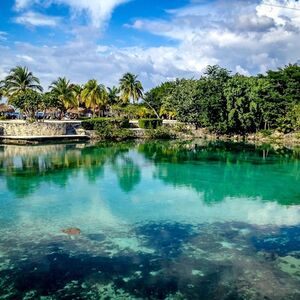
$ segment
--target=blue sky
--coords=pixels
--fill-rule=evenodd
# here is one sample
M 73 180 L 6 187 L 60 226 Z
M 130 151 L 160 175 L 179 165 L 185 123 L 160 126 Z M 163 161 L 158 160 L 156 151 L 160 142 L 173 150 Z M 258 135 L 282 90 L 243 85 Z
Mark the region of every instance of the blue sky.
M 109 86 L 116 84 L 123 73 L 130 71 L 138 74 L 146 89 L 167 80 L 172 80 L 178 77 L 200 77 L 207 64 L 218 64 L 243 74 L 264 73 L 267 69 L 280 67 L 290 62 L 294 63 L 299 61 L 300 34 L 300 4 L 294 0 L 154 0 L 150 1 L 140 0 L 2 0 L 0 4 L 0 77 L 3 78 L 14 65 L 26 65 L 38 76 L 45 88 L 59 76 L 65 76 L 77 83 L 83 83 L 92 77 Z

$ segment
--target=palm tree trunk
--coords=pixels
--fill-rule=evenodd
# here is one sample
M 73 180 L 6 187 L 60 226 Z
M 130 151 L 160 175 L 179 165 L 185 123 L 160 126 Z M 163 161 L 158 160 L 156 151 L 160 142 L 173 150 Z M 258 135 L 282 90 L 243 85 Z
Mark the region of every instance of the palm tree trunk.
M 145 100 L 144 98 L 143 100 L 153 111 L 158 119 L 160 118 L 159 114 L 157 112 L 151 104 L 146 101 Z

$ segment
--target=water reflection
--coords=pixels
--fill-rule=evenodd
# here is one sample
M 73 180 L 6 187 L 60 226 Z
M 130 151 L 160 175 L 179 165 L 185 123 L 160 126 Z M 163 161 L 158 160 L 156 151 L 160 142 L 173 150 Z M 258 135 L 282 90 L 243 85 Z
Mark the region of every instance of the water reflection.
M 77 299 L 242 299 L 299 299 L 300 265 L 300 177 L 299 152 L 295 149 L 260 147 L 239 144 L 180 142 L 153 142 L 88 145 L 54 145 L 30 147 L 18 146 L 0 146 L 0 299 Z M 62 234 L 62 228 L 77 227 L 81 229 L 82 235 L 72 237 Z
M 251 145 L 224 143 L 169 143 L 153 142 L 153 143 L 131 144 L 126 143 L 114 144 L 102 144 L 94 146 L 70 145 L 54 145 L 30 147 L 14 146 L 0 146 L 0 175 L 6 182 L 7 189 L 19 197 L 25 197 L 36 191 L 42 183 L 52 183 L 62 187 L 67 185 L 72 178 L 82 171 L 90 184 L 94 183 L 104 176 L 104 170 L 106 166 L 117 176 L 119 187 L 123 192 L 130 193 L 141 182 L 143 169 L 153 167 L 152 177 L 160 180 L 175 187 L 182 187 L 191 188 L 202 194 L 206 203 L 222 201 L 227 198 L 233 197 L 246 198 L 259 198 L 269 201 L 275 200 L 281 204 L 299 204 L 300 192 L 299 186 L 300 178 L 299 150 L 283 148 L 274 149 L 268 146 L 256 147 Z M 139 163 L 135 162 L 139 155 Z

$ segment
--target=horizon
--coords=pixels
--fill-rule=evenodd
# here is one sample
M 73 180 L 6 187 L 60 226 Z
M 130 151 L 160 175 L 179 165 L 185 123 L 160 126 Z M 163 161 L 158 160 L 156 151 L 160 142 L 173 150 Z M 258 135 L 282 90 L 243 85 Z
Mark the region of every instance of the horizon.
M 163 82 L 180 78 L 200 78 L 206 66 L 217 64 L 234 72 L 246 75 L 264 74 L 269 68 L 273 70 L 291 63 L 300 63 L 297 49 L 300 45 L 300 3 L 296 1 L 279 0 L 243 1 L 239 0 L 229 3 L 225 0 L 214 1 L 188 0 L 162 1 L 154 0 L 151 4 L 141 0 L 94 0 L 89 2 L 68 0 L 32 1 L 22 0 L 0 3 L 0 53 L 3 59 L 0 63 L 0 78 L 2 79 L 8 74 L 9 70 L 17 65 L 26 66 L 40 79 L 43 87 L 46 91 L 50 83 L 58 77 L 66 77 L 72 82 L 82 84 L 93 77 L 107 86 L 117 85 L 119 78 L 128 71 L 137 74 L 147 90 Z

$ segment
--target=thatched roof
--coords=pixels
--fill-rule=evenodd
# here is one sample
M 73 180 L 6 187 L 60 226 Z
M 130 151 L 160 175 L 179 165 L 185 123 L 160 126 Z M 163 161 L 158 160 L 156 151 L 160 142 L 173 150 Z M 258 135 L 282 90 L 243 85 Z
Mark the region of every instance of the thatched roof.
M 15 112 L 15 110 L 13 106 L 5 104 L 6 103 L 1 103 L 0 106 L 0 113 L 11 113 Z
M 78 107 L 80 108 L 72 108 L 67 110 L 68 113 L 75 114 L 81 114 L 86 112 L 86 109 L 84 108 Z
M 57 113 L 59 110 L 57 108 L 48 108 L 48 110 L 47 108 L 45 112 L 48 114 L 55 113 Z

